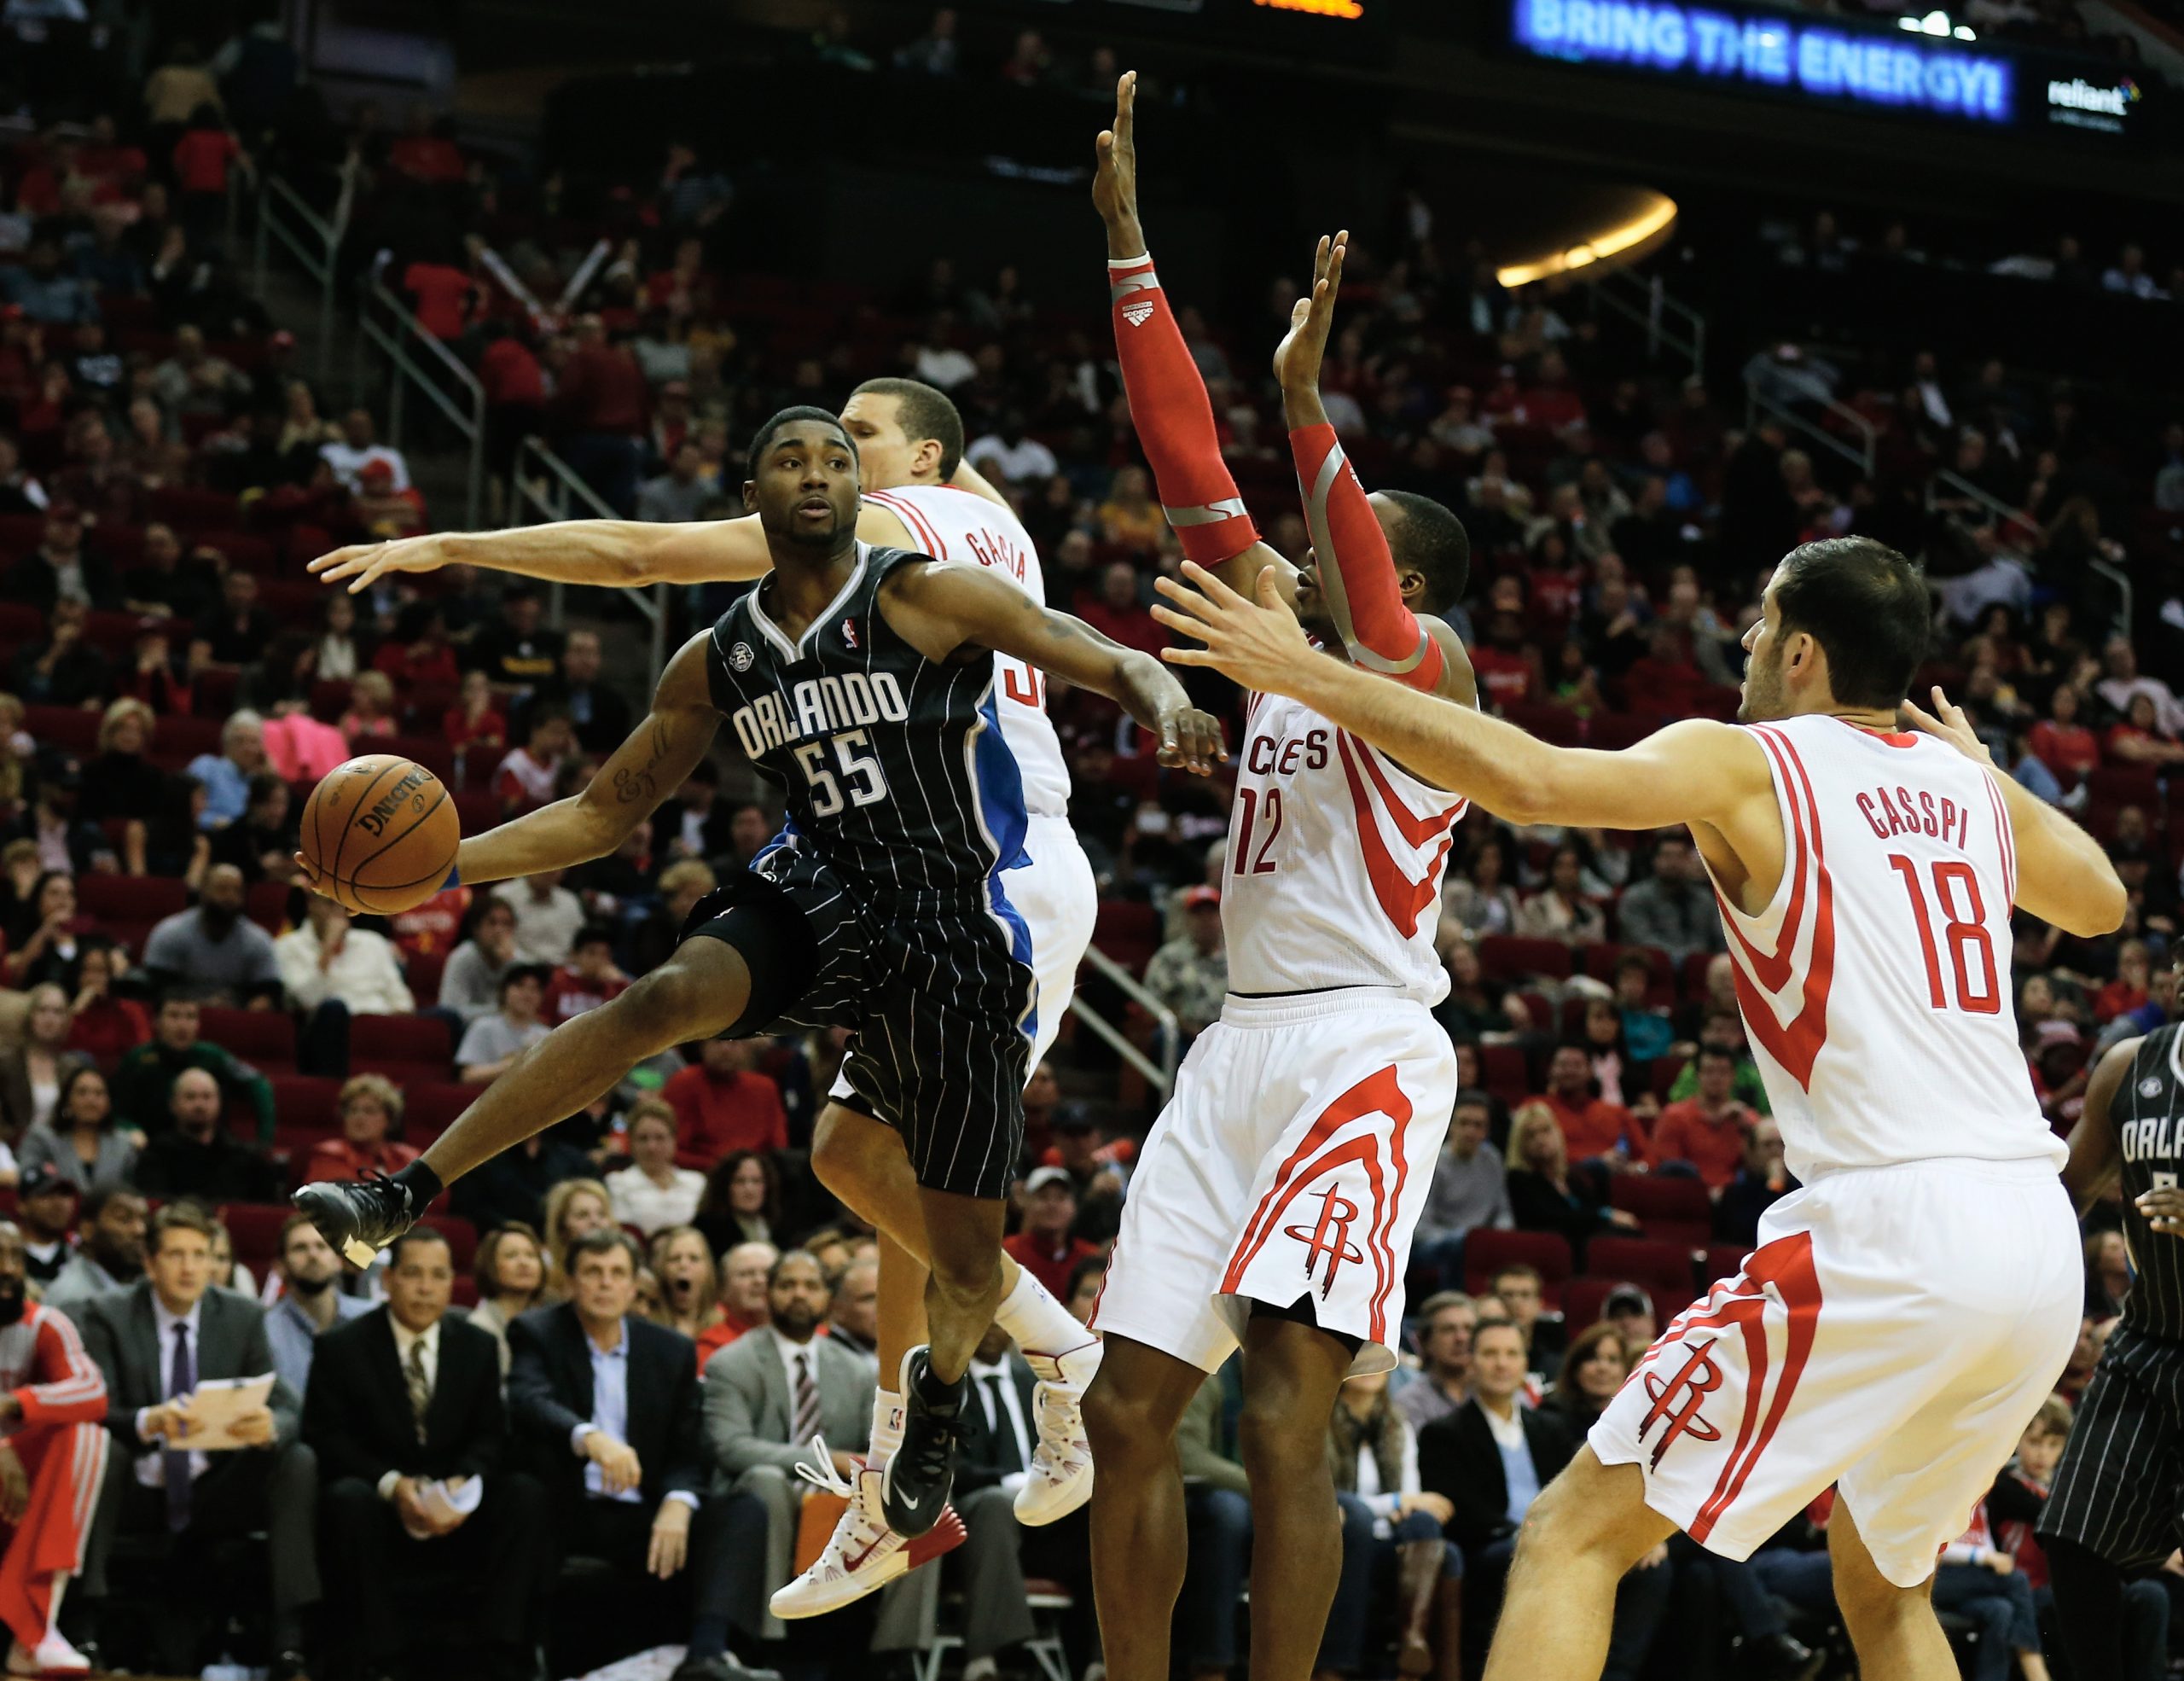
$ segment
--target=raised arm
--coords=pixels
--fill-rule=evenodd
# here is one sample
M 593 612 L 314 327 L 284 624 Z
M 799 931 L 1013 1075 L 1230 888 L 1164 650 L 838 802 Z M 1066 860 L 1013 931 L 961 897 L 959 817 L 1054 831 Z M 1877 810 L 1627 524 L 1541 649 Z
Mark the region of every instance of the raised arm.
M 2109 1110 L 2144 1041 L 2140 1036 L 2115 1044 L 2101 1056 L 2089 1080 L 2081 1113 L 2068 1140 L 2068 1157 L 2061 1177 L 2079 1215 L 2083 1216 L 2114 1180 L 2121 1165 L 2120 1143 Z
M 934 562 L 901 569 L 884 587 L 883 602 L 890 625 L 932 659 L 944 659 L 967 646 L 1016 657 L 1054 677 L 1111 698 L 1157 737 L 1160 763 L 1208 775 L 1215 760 L 1226 758 L 1219 721 L 1194 707 L 1175 675 L 1150 654 L 1122 647 L 1075 617 L 1043 606 L 1014 585 L 977 567 Z
M 1135 428 L 1153 474 L 1162 507 L 1187 555 L 1209 567 L 1234 568 L 1235 579 L 1249 579 L 1270 564 L 1288 572 L 1287 562 L 1261 542 L 1220 451 L 1217 430 L 1202 376 L 1188 350 L 1149 254 L 1137 207 L 1134 134 L 1135 71 L 1119 79 L 1113 126 L 1096 140 L 1094 200 L 1107 227 L 1111 313 L 1118 358 Z
M 551 582 L 621 587 L 752 579 L 770 571 L 772 561 L 755 515 L 730 520 L 674 524 L 613 520 L 579 520 L 482 532 L 434 532 L 387 542 L 347 546 L 311 561 L 307 569 L 327 583 L 347 582 L 351 594 L 362 592 L 387 573 L 432 572 L 457 562 Z
M 1623 752 L 1556 748 L 1497 718 L 1314 654 L 1269 577 L 1262 577 L 1256 604 L 1194 562 L 1183 568 L 1201 595 L 1170 579 L 1156 585 L 1175 605 L 1155 605 L 1154 617 L 1205 645 L 1166 649 L 1171 663 L 1217 666 L 1248 688 L 1292 696 L 1389 753 L 1411 771 L 1514 823 L 1646 829 L 1682 823 L 1716 831 L 1737 856 L 1765 855 L 1770 829 L 1779 852 L 1779 819 L 1763 751 L 1746 732 L 1711 721 L 1690 720 L 1671 725 Z

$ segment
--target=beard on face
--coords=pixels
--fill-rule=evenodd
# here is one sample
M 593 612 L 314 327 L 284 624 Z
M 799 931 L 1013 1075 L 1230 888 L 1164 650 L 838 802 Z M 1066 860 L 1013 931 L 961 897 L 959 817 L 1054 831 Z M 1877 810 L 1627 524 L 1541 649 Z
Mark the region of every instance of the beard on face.
M 1749 663 L 1737 716 L 1740 723 L 1769 721 L 1784 717 L 1784 693 L 1779 659 L 1764 661 L 1756 658 Z
M 27 1300 L 26 1280 L 20 1277 L 0 1283 L 0 1326 L 12 1325 L 19 1322 L 26 1311 Z
M 334 1286 L 335 1280 L 332 1275 L 314 1278 L 294 1275 L 287 1279 L 287 1288 L 292 1292 L 303 1296 L 314 1299 L 321 1295 Z
M 200 904 L 200 910 L 204 926 L 216 938 L 222 938 L 233 928 L 240 918 L 240 910 L 205 902 Z

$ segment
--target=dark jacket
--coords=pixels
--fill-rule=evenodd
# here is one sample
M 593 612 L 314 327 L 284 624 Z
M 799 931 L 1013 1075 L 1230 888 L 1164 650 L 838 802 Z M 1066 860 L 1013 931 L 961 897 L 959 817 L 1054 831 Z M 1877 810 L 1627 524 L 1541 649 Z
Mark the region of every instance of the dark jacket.
M 108 1404 L 107 1426 L 121 1451 L 137 1457 L 156 1450 L 136 1434 L 136 1413 L 166 1400 L 171 1350 L 161 1347 L 150 1280 L 143 1279 L 125 1289 L 99 1296 L 67 1309 L 79 1325 L 86 1349 L 105 1376 Z M 212 1288 L 203 1296 L 194 1358 L 198 1381 L 255 1377 L 276 1371 L 265 1330 L 264 1312 L 257 1303 L 231 1292 Z M 276 1425 L 276 1445 L 284 1446 L 297 1437 L 300 1406 L 295 1393 L 276 1375 L 268 1401 Z
M 195 1143 L 171 1128 L 148 1142 L 131 1177 L 136 1188 L 148 1195 L 164 1200 L 186 1196 L 212 1206 L 229 1201 L 268 1202 L 277 1200 L 279 1191 L 271 1162 L 221 1129 L 206 1143 Z
M 583 1498 L 584 1460 L 571 1448 L 572 1432 L 591 1418 L 594 1403 L 590 1344 L 572 1304 L 564 1303 L 526 1313 L 509 1324 L 508 1405 L 514 1427 L 552 1494 L 565 1500 Z M 642 1492 L 648 1507 L 675 1490 L 702 1495 L 706 1485 L 700 1380 L 689 1340 L 673 1331 L 631 1317 L 624 1323 L 628 1345 L 628 1445 L 636 1451 L 642 1470 Z
M 1029 1453 L 1037 1446 L 1038 1414 L 1034 1403 L 1034 1376 L 1020 1357 L 1011 1354 L 1008 1360 L 1008 1381 L 1015 1388 L 1028 1439 L 1022 1463 L 1009 1464 L 993 1432 L 987 1427 L 982 1385 L 974 1381 L 963 1412 L 966 1426 L 961 1436 L 955 1486 L 958 1493 L 967 1493 L 999 1482 L 1007 1471 L 1029 1469 Z M 997 1422 L 1004 1430 L 1008 1424 L 1005 1415 Z
M 1418 1434 L 1420 1486 L 1449 1498 L 1455 1509 L 1445 1527 L 1447 1535 L 1468 1551 L 1515 1533 L 1507 1516 L 1508 1489 L 1500 1450 L 1480 1406 L 1475 1400 L 1428 1424 Z M 1575 1445 L 1565 1426 L 1556 1418 L 1520 1405 L 1517 1411 L 1541 1486 L 1544 1487 L 1574 1457 Z
M 324 1331 L 314 1341 L 311 1381 L 306 1392 L 301 1425 L 304 1439 L 314 1449 L 325 1482 L 353 1477 L 375 1486 L 386 1472 L 425 1478 L 489 1477 L 503 1468 L 510 1439 L 501 1393 L 498 1346 L 491 1335 L 450 1316 L 439 1323 L 438 1360 L 423 1442 L 419 1442 L 388 1308 L 383 1306 Z

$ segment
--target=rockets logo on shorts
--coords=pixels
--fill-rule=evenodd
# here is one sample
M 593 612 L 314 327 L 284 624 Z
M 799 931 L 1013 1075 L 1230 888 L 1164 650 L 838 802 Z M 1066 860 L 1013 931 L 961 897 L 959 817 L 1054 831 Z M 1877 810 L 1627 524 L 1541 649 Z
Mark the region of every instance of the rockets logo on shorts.
M 1304 1272 L 1308 1282 L 1315 1279 L 1316 1265 L 1323 1256 L 1327 1263 L 1323 1274 L 1317 1275 L 1320 1299 L 1326 1300 L 1333 1289 L 1338 1268 L 1345 1262 L 1363 1263 L 1367 1256 L 1348 1238 L 1350 1224 L 1359 1213 L 1357 1205 L 1343 1195 L 1339 1184 L 1330 1184 L 1319 1193 L 1321 1207 L 1316 1224 L 1309 1229 L 1300 1225 L 1286 1227 L 1283 1235 L 1305 1246 Z
M 1687 1435 L 1703 1443 L 1721 1440 L 1720 1429 L 1702 1417 L 1699 1410 L 1708 1396 L 1721 1387 L 1725 1375 L 1711 1356 L 1713 1341 L 1691 1347 L 1676 1374 L 1665 1379 L 1656 1370 L 1642 1373 L 1643 1387 L 1653 1404 L 1640 1422 L 1638 1434 L 1643 1443 L 1655 1425 L 1665 1422 L 1666 1427 L 1653 1445 L 1648 1465 L 1657 1468 L 1664 1456 L 1677 1440 Z

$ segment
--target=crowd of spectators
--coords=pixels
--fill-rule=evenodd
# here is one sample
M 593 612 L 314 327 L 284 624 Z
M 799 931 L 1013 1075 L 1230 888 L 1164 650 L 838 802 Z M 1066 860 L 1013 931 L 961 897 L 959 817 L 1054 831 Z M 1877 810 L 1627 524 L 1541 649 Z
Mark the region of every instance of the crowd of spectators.
M 684 914 L 775 827 L 742 765 L 707 763 L 625 847 L 584 868 L 354 918 L 294 889 L 295 826 L 317 775 L 353 750 L 404 753 L 456 788 L 468 829 L 580 789 L 642 697 L 608 678 L 600 626 L 554 627 L 527 586 L 451 569 L 325 596 L 297 569 L 334 541 L 424 524 L 410 462 L 376 440 L 370 409 L 322 419 L 322 394 L 235 282 L 221 235 L 229 166 L 277 144 L 278 66 L 247 38 L 223 77 L 178 47 L 143 79 L 140 103 L 79 113 L 0 161 L 0 1180 L 12 1186 L 29 1288 L 81 1326 L 115 1438 L 90 1555 L 62 1621 L 78 1641 L 192 1666 L 232 1608 L 276 1663 L 397 1667 L 398 1531 L 426 1544 L 414 1587 L 462 1584 L 480 1673 L 520 1672 L 532 1642 L 602 1661 L 638 1644 L 680 1644 L 710 1677 L 784 1637 L 764 1596 L 788 1574 L 804 1486 L 783 1373 L 809 1360 L 839 1472 L 862 1440 L 876 1376 L 872 1236 L 828 1198 L 804 1163 L 843 1034 L 687 1047 L 463 1181 L 448 1212 L 360 1280 L 276 1207 L 300 1179 L 387 1171 L 553 1027 L 613 997 L 670 951 Z M 1505 292 L 1412 212 L 1359 236 L 1327 405 L 1366 481 L 1431 493 L 1462 513 L 1476 556 L 1457 604 L 1486 703 L 1536 733 L 1614 747 L 1671 718 L 1733 710 L 1748 625 L 1770 559 L 1804 537 L 1872 530 L 1928 558 L 1938 585 L 1931 670 L 1976 718 L 1998 760 L 2107 843 L 2133 893 L 2116 940 L 2061 939 L 2029 922 L 2015 953 L 2029 1079 L 2066 1128 L 2098 1046 L 2164 1019 L 2184 832 L 2184 428 L 2106 429 L 2048 383 L 2068 369 L 1914 355 L 1879 390 L 1771 347 L 1749 369 L 1804 416 L 1819 393 L 1889 424 L 1869 475 L 1797 448 L 1551 287 Z M 1330 1434 L 1345 1515 L 1345 1559 L 1321 1667 L 1450 1674 L 1490 1633 L 1523 1455 L 1542 1483 L 1658 1324 L 1751 1242 L 1760 1214 L 1792 1186 L 1736 1010 L 1722 934 L 1692 847 L 1678 835 L 1515 830 L 1479 812 L 1462 823 L 1443 895 L 1461 1091 L 1414 1259 L 1413 1353 L 1385 1387 L 1354 1386 Z M 735 183 L 696 147 L 624 187 L 636 221 L 577 215 L 561 172 L 471 154 L 430 117 L 345 148 L 365 209 L 426 208 L 390 279 L 485 380 L 497 460 L 542 428 L 610 504 L 648 520 L 723 512 L 737 439 L 773 406 L 828 400 L 873 373 L 928 379 L 963 411 L 973 461 L 1019 502 L 1053 599 L 1135 646 L 1162 643 L 1150 581 L 1178 557 L 1141 462 L 1093 312 L 1035 300 L 1007 265 L 922 261 L 888 289 L 801 287 L 754 272 L 722 236 Z M 1095 860 L 1103 949 L 1137 973 L 1188 1039 L 1218 1014 L 1227 789 L 1167 778 L 1104 703 L 1055 696 L 1074 775 L 1072 817 Z M 1027 1091 L 1027 1141 L 1010 1252 L 1083 1317 L 1095 1294 L 1157 1089 L 1068 1037 Z M 1613 1672 L 1792 1673 L 1829 1626 L 1820 1510 L 1743 1573 L 1677 1545 L 1636 1571 L 1619 1605 Z M 980 1350 L 983 1433 L 960 1500 L 964 1657 L 978 1675 L 1034 1636 L 1025 1583 L 1051 1580 L 1089 1610 L 1080 1533 L 1019 1533 L 997 1494 L 1028 1463 L 1028 1376 L 1000 1342 Z M 1243 492 L 1286 553 L 1305 547 L 1276 410 L 1257 369 L 1296 288 L 1182 316 Z M 1236 1658 L 1234 1611 L 1249 1538 L 1229 1371 L 1192 1407 L 1185 1661 L 1200 1677 Z M 1004 75 L 1105 93 L 1113 65 L 1019 39 L 996 67 L 959 58 L 954 16 L 881 49 L 829 20 L 810 46 L 836 68 Z M 277 1373 L 259 1453 L 166 1451 L 182 1323 L 193 1380 Z M 2003 1486 L 1950 1579 L 1986 1653 L 2026 1649 L 1994 1560 L 2008 1552 L 2035 1590 L 2019 1498 Z M 565 1627 L 531 1590 L 583 1555 L 622 1571 L 627 1615 Z M 881 1652 L 929 1643 L 936 1573 L 883 1596 L 857 1642 Z M 179 1535 L 187 1562 L 148 1622 L 118 1578 Z M 2129 1277 L 2090 1250 L 2085 1375 Z M 2090 283 L 2153 310 L 2175 288 L 2119 252 Z M 1850 246 L 1828 222 L 1784 240 L 1780 260 L 1826 276 Z M 2006 1481 L 2042 1492 L 2066 1411 L 2039 1424 Z M 2094 563 L 2139 578 L 2125 621 Z M 1151 1015 L 1089 992 L 1156 1049 Z M 1083 1614 L 1064 1620 L 1079 1669 L 1092 1655 Z

